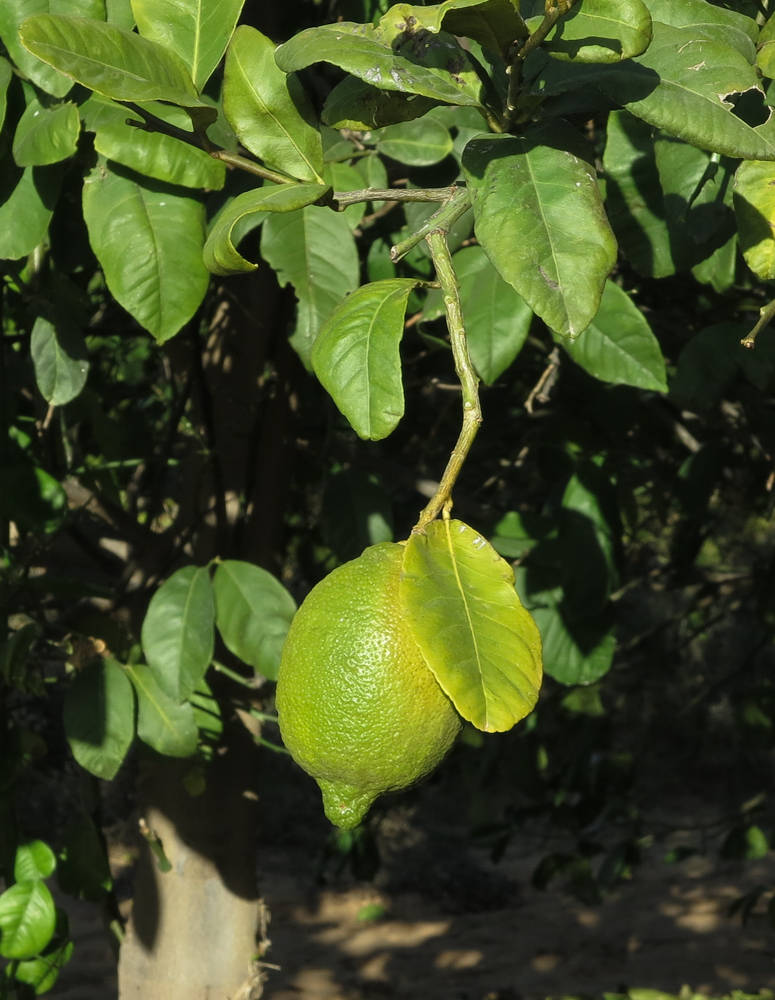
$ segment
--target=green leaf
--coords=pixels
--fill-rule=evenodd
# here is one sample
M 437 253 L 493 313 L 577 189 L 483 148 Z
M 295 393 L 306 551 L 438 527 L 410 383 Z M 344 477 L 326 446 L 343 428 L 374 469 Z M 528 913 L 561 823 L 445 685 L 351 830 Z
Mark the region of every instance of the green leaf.
M 5 120 L 7 105 L 7 93 L 9 85 L 13 77 L 13 71 L 10 63 L 4 58 L 0 56 L 0 130 Z
M 614 63 L 640 55 L 648 49 L 652 33 L 652 19 L 648 5 L 641 0 L 586 0 L 560 19 L 541 47 L 555 58 L 586 63 Z M 544 3 L 540 2 L 541 13 L 527 23 L 533 31 L 544 18 Z M 534 0 L 520 10 L 527 19 L 537 4 Z
M 413 533 L 406 545 L 398 596 L 413 636 L 439 684 L 452 701 L 459 713 L 479 729 L 490 732 L 506 731 L 533 709 L 537 700 L 542 674 L 540 637 L 534 621 L 519 601 L 514 585 L 514 575 L 511 568 L 482 536 L 458 520 L 446 520 L 429 523 L 424 532 Z
M 409 294 L 419 284 L 415 279 L 397 278 L 362 285 L 335 308 L 321 328 L 313 347 L 311 359 L 314 372 L 359 436 L 366 440 L 381 440 L 393 432 L 404 413 L 404 400 L 399 346 L 403 334 L 405 313 Z
M 217 742 L 223 731 L 223 723 L 221 709 L 210 688 L 203 679 L 198 686 L 197 690 L 192 693 L 189 700 L 193 708 L 195 723 L 202 739 L 213 745 Z
M 66 941 L 59 947 L 53 950 L 47 949 L 45 955 L 19 962 L 14 971 L 14 979 L 19 982 L 24 983 L 32 987 L 38 996 L 51 990 L 56 982 L 62 967 L 69 962 L 73 954 L 74 946 L 73 941 Z
M 134 102 L 161 100 L 185 106 L 197 106 L 202 104 L 184 61 L 175 52 L 131 32 L 110 24 L 85 18 L 43 14 L 25 19 L 18 33 L 26 49 L 56 69 L 92 90 L 115 100 Z
M 655 21 L 653 42 L 645 53 L 625 66 L 618 67 L 602 80 L 600 85 L 613 99 L 653 126 L 661 128 L 693 145 L 733 157 L 775 159 L 775 129 L 771 121 L 754 128 L 734 115 L 730 95 L 761 90 L 757 74 L 746 58 L 722 42 L 709 40 L 690 27 L 670 27 Z
M 689 27 L 696 33 L 700 32 L 717 41 L 725 42 L 745 55 L 749 62 L 754 62 L 754 44 L 757 40 L 758 30 L 756 22 L 751 18 L 735 11 L 721 8 L 704 0 L 681 0 L 680 4 L 672 0 L 644 0 L 650 11 L 653 20 L 674 27 Z
M 295 602 L 283 585 L 270 573 L 250 563 L 236 560 L 226 560 L 218 565 L 213 581 L 217 627 L 227 648 L 244 662 L 268 679 L 276 680 L 283 643 L 296 609 Z
M 152 596 L 142 627 L 141 640 L 146 659 L 161 689 L 176 702 L 185 700 L 201 681 L 212 659 L 214 646 L 215 605 L 212 585 L 208 567 L 187 566 L 173 573 Z
M 105 780 L 111 780 L 117 773 L 133 741 L 135 728 L 135 705 L 132 686 L 121 666 L 113 660 L 101 659 L 80 670 L 69 686 L 66 694 L 63 715 L 65 734 L 76 761 L 89 772 Z
M 775 234 L 772 227 L 775 222 L 775 164 L 771 162 L 751 160 L 742 162 L 735 173 L 734 202 L 741 250 L 748 266 L 762 280 L 775 280 Z
M 65 832 L 58 870 L 58 880 L 60 888 L 63 892 L 74 897 L 96 903 L 104 903 L 113 886 L 104 840 L 99 830 L 90 817 L 84 815 Z
M 321 207 L 307 207 L 297 212 L 269 217 L 262 228 L 261 255 L 276 272 L 281 286 L 292 283 L 298 300 L 297 323 L 290 341 L 306 366 L 310 367 L 312 346 L 322 324 L 345 295 L 359 286 L 360 272 L 357 250 L 348 221 L 342 215 Z
M 70 156 L 75 152 L 80 129 L 78 110 L 74 104 L 67 102 L 46 108 L 37 99 L 33 99 L 27 106 L 17 126 L 14 136 L 12 151 L 15 162 L 21 167 L 40 166 L 58 162 Z
M 108 288 L 119 303 L 161 343 L 173 336 L 193 315 L 204 297 L 209 277 L 202 260 L 205 231 L 204 207 L 199 200 L 150 180 L 141 181 L 120 168 L 99 164 L 86 178 L 83 194 L 83 211 L 92 248 L 104 272 Z
M 32 958 L 44 949 L 53 935 L 56 921 L 55 906 L 50 892 L 41 879 L 18 881 L 0 895 L 0 956 L 10 960 Z
M 411 120 L 420 117 L 437 104 L 432 99 L 416 95 L 380 90 L 355 77 L 349 76 L 334 87 L 327 97 L 321 116 L 323 122 L 333 128 L 364 131 Z
M 0 259 L 15 259 L 27 256 L 38 246 L 45 236 L 59 195 L 62 176 L 61 166 L 57 164 L 41 167 L 17 168 L 7 157 L 0 166 Z
M 453 144 L 449 130 L 440 122 L 432 118 L 424 118 L 416 120 L 390 125 L 382 129 L 373 131 L 367 141 L 371 144 L 375 144 L 379 153 L 410 166 L 429 166 L 441 161 L 452 152 Z
M 665 277 L 675 273 L 676 267 L 672 256 L 670 235 L 665 218 L 662 190 L 657 164 L 651 126 L 627 111 L 616 111 L 609 114 L 606 133 L 606 143 L 603 161 L 606 174 L 606 205 L 608 217 L 620 247 L 636 271 L 646 277 Z
M 581 461 L 570 478 L 562 496 L 559 529 L 560 568 L 564 594 L 564 609 L 569 620 L 596 615 L 603 611 L 612 592 L 618 584 L 618 573 L 616 563 L 616 541 L 621 532 L 615 493 L 608 476 L 592 461 Z
M 460 267 L 462 257 L 470 258 L 477 265 L 469 268 L 465 275 L 460 274 L 460 294 L 470 356 L 476 370 L 486 385 L 491 385 L 512 364 L 526 341 L 534 313 L 511 285 L 507 284 L 489 261 L 481 247 L 467 247 L 457 253 L 454 258 L 456 269 Z
M 126 124 L 127 119 L 136 120 L 127 109 L 106 98 L 93 94 L 80 108 L 85 130 L 95 133 L 95 149 L 105 157 L 133 170 L 165 182 L 195 188 L 222 189 L 226 171 L 224 163 L 210 156 L 202 150 L 190 146 L 171 136 L 147 132 Z M 171 105 L 150 102 L 144 105 L 144 109 L 176 127 L 191 131 L 191 121 L 186 111 Z
M 55 532 L 61 525 L 67 513 L 68 507 L 67 495 L 58 480 L 42 469 L 27 461 L 21 460 L 0 467 L 0 514 L 9 520 L 14 521 L 19 530 L 49 534 Z
M 530 592 L 528 585 L 529 572 L 525 566 L 517 568 L 517 587 L 525 607 L 529 609 L 541 634 L 545 672 L 559 682 L 567 685 L 592 684 L 610 670 L 616 645 L 615 631 L 610 615 L 577 618 L 568 613 L 562 602 L 562 589 L 535 594 Z
M 344 562 L 356 558 L 368 546 L 394 539 L 392 510 L 389 495 L 376 476 L 355 468 L 347 468 L 333 474 L 329 480 L 322 501 L 320 525 L 324 543 L 331 548 L 339 561 Z
M 322 182 L 323 156 L 321 139 L 311 104 L 301 84 L 295 76 L 288 76 L 279 69 L 274 58 L 275 46 L 272 41 L 254 28 L 242 24 L 235 32 L 227 53 L 223 90 L 224 113 L 239 139 L 248 150 L 261 159 L 304 181 Z
M 11 59 L 24 75 L 44 91 L 57 97 L 63 97 L 72 88 L 72 80 L 53 69 L 25 49 L 21 43 L 19 35 L 19 27 L 26 18 L 32 15 L 49 13 L 52 5 L 65 8 L 61 12 L 81 13 L 82 15 L 104 19 L 105 9 L 103 0 L 82 0 L 80 12 L 72 8 L 79 0 L 30 0 L 4 0 L 0 5 L 0 35 Z
M 447 0 L 439 4 L 425 7 L 400 4 L 393 9 L 400 14 L 404 21 L 410 16 L 418 23 L 436 33 L 443 27 L 449 33 L 455 36 L 463 36 L 473 39 L 491 52 L 506 59 L 513 41 L 527 37 L 528 30 L 516 4 L 509 0 Z
M 197 91 L 201 91 L 223 56 L 243 6 L 244 0 L 197 0 L 193 3 L 176 0 L 132 0 L 132 8 L 140 35 L 176 53 L 187 66 Z
M 606 284 L 599 311 L 586 331 L 575 341 L 557 338 L 572 359 L 594 377 L 609 383 L 631 385 L 639 388 L 667 392 L 667 386 L 664 359 L 658 342 L 645 318 L 626 292 L 610 280 Z
M 17 847 L 14 864 L 14 879 L 18 882 L 39 879 L 45 879 L 52 875 L 56 867 L 56 857 L 53 851 L 43 840 L 30 840 L 22 843 Z
M 775 78 L 775 16 L 771 15 L 761 30 L 758 38 L 756 60 L 756 66 L 763 75 L 769 79 Z
M 319 184 L 294 184 L 272 185 L 266 184 L 262 187 L 245 192 L 235 197 L 217 218 L 209 234 L 204 247 L 204 263 L 213 274 L 225 275 L 248 272 L 256 269 L 258 265 L 249 261 L 237 252 L 236 245 L 246 232 L 244 225 L 246 220 L 255 225 L 260 224 L 249 217 L 258 214 L 260 222 L 271 213 L 289 213 L 319 200 L 330 192 L 330 188 Z
M 730 831 L 720 849 L 721 858 L 756 860 L 765 857 L 769 851 L 769 844 L 766 836 L 760 827 L 755 825 L 741 825 L 735 827 Z
M 477 237 L 494 266 L 550 328 L 564 336 L 576 337 L 588 326 L 598 309 L 606 278 L 616 261 L 616 244 L 605 214 L 594 169 L 587 161 L 589 154 L 572 128 L 552 122 L 531 127 L 523 136 L 491 136 L 472 139 L 463 152 L 463 168 L 471 192 Z M 572 218 L 572 239 L 569 239 L 569 223 Z
M 432 33 L 426 29 L 408 30 L 398 8 L 392 8 L 377 26 L 342 22 L 303 30 L 279 47 L 276 53 L 277 64 L 287 73 L 294 72 L 318 62 L 327 62 L 382 90 L 416 94 L 449 104 L 479 106 L 482 102 L 482 85 L 473 63 L 454 37 L 444 32 Z
M 327 162 L 323 171 L 325 180 L 336 192 L 344 192 L 362 190 L 364 186 L 362 175 L 350 164 L 342 162 Z M 348 206 L 343 213 L 353 231 L 358 228 L 367 208 L 367 202 L 358 202 Z M 367 159 L 374 159 L 374 157 L 367 157 Z
M 726 388 L 737 372 L 738 358 L 745 350 L 739 342 L 747 330 L 742 324 L 722 323 L 708 327 L 691 338 L 678 357 L 676 376 L 671 385 L 671 397 L 675 397 L 681 405 L 703 410 L 719 402 Z
M 55 324 L 42 317 L 37 317 L 31 335 L 31 351 L 38 388 L 46 401 L 55 406 L 63 405 L 78 396 L 85 384 L 89 368 L 86 345 L 83 335 L 78 327 L 62 318 Z
M 131 31 L 135 25 L 135 19 L 131 4 L 131 0 L 105 0 L 106 12 L 106 19 L 109 23 L 114 24 L 121 28 Z
M 134 686 L 138 702 L 137 735 L 157 753 L 174 757 L 189 757 L 197 750 L 198 732 L 193 707 L 189 702 L 177 703 L 166 695 L 158 685 L 153 670 L 144 666 L 128 666 L 126 669 Z

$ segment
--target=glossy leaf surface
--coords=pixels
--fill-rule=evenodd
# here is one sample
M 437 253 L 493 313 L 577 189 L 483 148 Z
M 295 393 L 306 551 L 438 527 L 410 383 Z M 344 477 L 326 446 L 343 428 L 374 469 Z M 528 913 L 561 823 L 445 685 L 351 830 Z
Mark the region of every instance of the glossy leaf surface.
M 482 86 L 475 69 L 467 54 L 452 36 L 443 32 L 435 33 L 425 30 L 407 32 L 399 11 L 393 7 L 377 26 L 340 22 L 302 31 L 278 48 L 276 56 L 279 67 L 289 73 L 302 69 L 317 62 L 329 62 L 378 89 L 416 94 L 454 105 L 480 106 Z
M 295 602 L 283 585 L 270 573 L 250 563 L 236 560 L 225 560 L 218 565 L 213 581 L 217 627 L 227 648 L 244 662 L 268 679 L 276 680 L 283 643 L 296 609 Z
M 182 0 L 132 0 L 131 6 L 140 35 L 176 53 L 187 66 L 197 90 L 200 91 L 220 61 L 239 17 L 244 0 L 197 0 L 193 3 Z
M 667 386 L 664 360 L 659 344 L 646 319 L 629 296 L 615 282 L 607 281 L 599 310 L 586 332 L 574 341 L 557 338 L 572 359 L 595 378 L 609 383 L 631 385 L 639 388 L 667 392 Z
M 173 573 L 159 588 L 151 599 L 142 627 L 141 640 L 147 662 L 163 692 L 177 702 L 186 699 L 201 681 L 212 659 L 214 644 L 215 604 L 208 567 L 187 566 Z
M 34 989 L 38 996 L 52 989 L 59 975 L 61 968 L 69 962 L 75 949 L 72 941 L 68 941 L 54 950 L 47 949 L 44 956 L 19 962 L 15 969 L 14 978 L 19 982 L 27 984 Z
M 195 106 L 201 103 L 185 64 L 175 52 L 114 25 L 85 18 L 42 14 L 28 18 L 19 30 L 20 38 L 26 49 L 45 62 L 90 89 L 115 100 L 137 102 L 164 100 L 185 106 Z
M 135 704 L 132 686 L 121 666 L 113 660 L 102 659 L 81 669 L 67 688 L 64 711 L 65 734 L 74 756 L 80 765 L 99 778 L 110 780 L 116 775 L 133 741 L 135 729 Z
M 22 167 L 47 165 L 58 162 L 72 155 L 75 151 L 80 130 L 78 110 L 74 104 L 67 102 L 46 108 L 37 99 L 33 99 L 28 105 L 17 126 L 14 136 L 12 151 L 15 162 Z
M 4 0 L 0 5 L 0 35 L 12 61 L 31 81 L 47 93 L 61 98 L 72 88 L 72 80 L 58 72 L 31 53 L 22 45 L 19 35 L 19 27 L 25 19 L 33 15 L 50 13 L 52 6 L 56 6 L 56 13 L 77 15 L 105 20 L 105 6 L 102 0 L 38 0 Z
M 123 106 L 94 93 L 80 108 L 85 130 L 95 133 L 95 149 L 105 157 L 133 170 L 164 182 L 195 188 L 219 189 L 223 187 L 226 171 L 224 163 L 211 157 L 204 151 L 188 145 L 173 137 L 144 131 L 127 124 L 127 120 L 139 120 Z M 190 131 L 191 123 L 188 114 L 179 107 L 149 101 L 143 108 L 174 126 Z
M 494 266 L 550 328 L 564 336 L 576 337 L 587 327 L 597 311 L 607 275 L 616 261 L 616 243 L 604 212 L 594 168 L 587 162 L 574 130 L 552 123 L 531 128 L 523 137 L 497 136 L 474 138 L 464 149 L 463 166 L 473 202 L 476 235 Z
M 534 621 L 521 604 L 515 590 L 513 570 L 480 534 L 456 519 L 429 523 L 425 533 L 413 533 L 406 545 L 398 596 L 413 636 L 437 680 L 460 714 L 478 728 L 490 732 L 506 731 L 532 711 L 537 699 L 542 675 L 540 637 Z
M 85 384 L 89 368 L 86 344 L 82 332 L 65 317 L 59 317 L 57 322 L 53 323 L 42 317 L 37 317 L 31 335 L 31 353 L 38 387 L 46 402 L 56 406 L 63 405 L 78 396 Z
M 357 250 L 348 221 L 342 215 L 320 207 L 311 206 L 294 213 L 270 216 L 264 224 L 261 243 L 261 255 L 275 270 L 281 285 L 292 283 L 298 302 L 296 328 L 290 340 L 306 367 L 310 367 L 312 346 L 322 324 L 345 295 L 358 287 L 360 275 Z M 336 253 L 331 254 L 331 247 L 336 247 Z
M 138 704 L 137 735 L 152 748 L 161 754 L 174 757 L 188 757 L 196 750 L 198 738 L 193 706 L 188 701 L 180 704 L 167 696 L 158 685 L 151 669 L 143 665 L 126 667 L 135 689 Z
M 203 253 L 205 265 L 212 273 L 223 275 L 248 272 L 256 269 L 258 265 L 241 256 L 235 248 L 244 232 L 243 226 L 247 220 L 253 226 L 261 223 L 249 217 L 258 215 L 260 222 L 272 213 L 289 213 L 317 201 L 331 190 L 319 184 L 288 184 L 284 185 L 265 185 L 260 188 L 244 192 L 233 199 L 217 218 L 206 240 Z
M 641 0 L 586 0 L 561 19 L 542 45 L 554 58 L 589 63 L 615 63 L 641 54 L 649 47 L 652 31 L 652 20 L 648 5 Z M 535 30 L 544 18 L 544 0 L 528 0 L 520 9 L 531 30 Z
M 244 25 L 238 28 L 230 43 L 226 61 L 223 92 L 224 113 L 243 145 L 259 158 L 290 175 L 304 181 L 322 182 L 323 156 L 321 138 L 310 101 L 298 79 L 281 71 L 275 61 L 275 45 L 270 39 L 252 27 Z
M 342 301 L 324 323 L 314 344 L 311 358 L 313 370 L 359 436 L 368 440 L 380 440 L 388 436 L 398 424 L 404 412 L 404 400 L 399 345 L 403 334 L 405 313 L 409 294 L 418 284 L 413 278 L 395 278 L 363 285 Z
M 83 195 L 83 210 L 92 248 L 103 269 L 109 289 L 118 302 L 161 342 L 170 338 L 193 316 L 205 293 L 209 277 L 202 260 L 205 231 L 204 209 L 199 200 L 158 184 L 141 182 L 133 175 L 99 164 L 85 180 Z
M 36 955 L 45 948 L 54 933 L 56 917 L 54 904 L 50 891 L 41 879 L 31 879 L 17 882 L 0 894 L 0 956 L 9 959 L 27 959 Z
M 440 122 L 431 118 L 424 118 L 392 125 L 372 133 L 369 142 L 375 144 L 378 152 L 402 163 L 413 166 L 430 166 L 442 160 L 452 151 L 453 145 L 451 136 L 447 128 Z

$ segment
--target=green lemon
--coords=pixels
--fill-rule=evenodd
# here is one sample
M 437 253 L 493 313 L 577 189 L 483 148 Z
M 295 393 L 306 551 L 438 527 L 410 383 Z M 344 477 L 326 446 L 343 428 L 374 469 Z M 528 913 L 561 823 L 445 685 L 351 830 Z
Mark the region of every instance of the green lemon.
M 380 543 L 365 550 L 361 556 L 335 570 L 311 591 L 294 618 L 283 651 L 277 686 L 277 707 L 283 741 L 294 758 L 320 784 L 326 816 L 336 825 L 346 830 L 357 826 L 380 793 L 402 789 L 422 779 L 439 764 L 454 742 L 462 720 L 429 669 L 404 620 L 397 597 L 404 547 L 395 543 Z

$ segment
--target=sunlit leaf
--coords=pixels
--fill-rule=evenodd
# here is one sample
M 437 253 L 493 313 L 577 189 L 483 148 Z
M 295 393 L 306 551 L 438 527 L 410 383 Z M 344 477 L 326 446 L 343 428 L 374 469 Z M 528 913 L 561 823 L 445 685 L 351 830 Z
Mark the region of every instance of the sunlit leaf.
M 41 879 L 18 881 L 0 894 L 0 956 L 10 960 L 31 958 L 44 949 L 53 935 L 56 921 L 55 907 L 50 891 Z
M 37 99 L 33 99 L 27 106 L 16 128 L 12 150 L 15 162 L 21 167 L 40 166 L 58 162 L 70 156 L 75 152 L 80 129 L 78 110 L 72 102 L 66 102 L 45 108 Z
M 541 682 L 541 647 L 538 629 L 516 594 L 513 570 L 481 535 L 458 520 L 446 520 L 430 523 L 423 532 L 414 532 L 406 545 L 398 595 L 411 632 L 432 672 L 461 715 L 481 730 L 492 732 L 508 730 L 534 708 Z
M 192 705 L 188 702 L 179 704 L 165 694 L 158 685 L 152 670 L 145 666 L 128 666 L 126 670 L 134 686 L 138 703 L 137 736 L 160 754 L 175 757 L 188 757 L 195 752 L 198 740 L 198 732 Z

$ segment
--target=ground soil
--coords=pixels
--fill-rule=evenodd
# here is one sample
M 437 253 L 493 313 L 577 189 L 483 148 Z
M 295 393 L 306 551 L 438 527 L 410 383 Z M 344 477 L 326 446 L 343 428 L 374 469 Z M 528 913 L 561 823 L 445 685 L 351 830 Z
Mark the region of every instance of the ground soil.
M 271 912 L 271 949 L 266 959 L 281 968 L 270 971 L 264 994 L 265 1000 L 364 1000 L 383 997 L 416 1000 L 540 1000 L 548 996 L 593 995 L 647 986 L 676 994 L 684 983 L 701 993 L 720 995 L 735 989 L 751 992 L 775 988 L 775 935 L 764 914 L 766 896 L 746 924 L 727 914 L 731 903 L 756 885 L 775 885 L 775 856 L 747 862 L 719 860 L 717 846 L 674 865 L 663 860 L 668 847 L 687 841 L 688 834 L 676 833 L 645 852 L 643 864 L 598 907 L 581 904 L 560 887 L 540 891 L 530 886 L 530 874 L 546 850 L 530 840 L 514 841 L 498 866 L 469 845 L 432 843 L 412 826 L 410 813 L 398 811 L 384 819 L 381 845 L 386 860 L 374 884 L 341 876 L 322 886 L 315 884 L 314 858 L 303 845 L 263 845 L 261 860 L 263 892 Z M 114 961 L 97 912 L 90 906 L 65 899 L 76 944 L 74 958 L 51 995 L 59 1000 L 116 1000 Z M 386 916 L 368 922 L 366 907 L 376 903 L 384 908 Z M 125 866 L 128 855 L 118 843 L 112 853 L 116 868 Z M 682 803 L 692 815 L 702 811 L 702 803 Z

